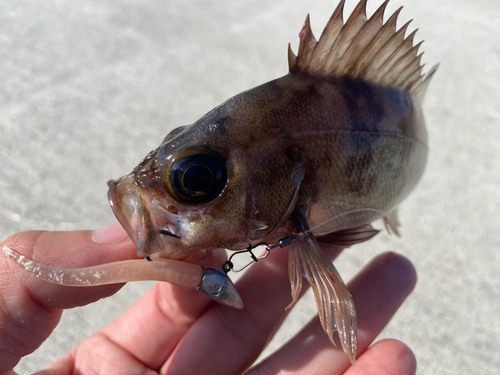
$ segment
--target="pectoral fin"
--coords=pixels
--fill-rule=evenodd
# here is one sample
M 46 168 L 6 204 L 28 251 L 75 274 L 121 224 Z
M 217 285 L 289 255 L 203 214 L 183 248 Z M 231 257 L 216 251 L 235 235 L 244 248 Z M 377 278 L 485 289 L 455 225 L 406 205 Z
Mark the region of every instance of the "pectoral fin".
M 300 233 L 305 233 L 303 240 L 292 243 L 289 252 L 289 275 L 292 288 L 292 302 L 287 308 L 291 307 L 297 300 L 302 286 L 302 277 L 301 266 L 314 292 L 321 323 L 331 342 L 335 345 L 333 334 L 337 330 L 343 350 L 354 365 L 355 360 L 357 343 L 357 321 L 355 307 L 352 297 L 330 259 L 324 253 L 316 239 L 310 232 L 305 219 L 301 213 L 295 212 L 294 214 Z

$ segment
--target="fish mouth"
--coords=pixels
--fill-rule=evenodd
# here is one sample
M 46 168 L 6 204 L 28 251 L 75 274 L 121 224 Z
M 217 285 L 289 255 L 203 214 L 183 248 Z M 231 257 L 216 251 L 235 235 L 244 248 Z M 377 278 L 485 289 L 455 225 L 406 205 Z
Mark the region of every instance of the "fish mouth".
M 165 251 L 173 245 L 178 245 L 183 236 L 181 230 L 174 224 L 177 220 L 178 214 L 177 208 L 173 206 L 164 207 L 159 200 L 152 199 L 146 191 L 137 184 L 132 173 L 117 180 L 112 180 L 108 182 L 109 189 L 108 194 L 108 199 L 111 207 L 116 217 L 136 246 L 138 257 L 147 257 L 155 253 L 160 253 Z

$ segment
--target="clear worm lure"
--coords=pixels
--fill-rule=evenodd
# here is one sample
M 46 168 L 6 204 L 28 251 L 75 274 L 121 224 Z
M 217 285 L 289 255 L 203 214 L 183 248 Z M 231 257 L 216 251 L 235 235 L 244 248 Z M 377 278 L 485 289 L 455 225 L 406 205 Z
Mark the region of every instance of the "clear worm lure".
M 218 269 L 203 267 L 190 263 L 156 257 L 145 262 L 141 259 L 120 261 L 82 268 L 69 269 L 53 267 L 39 263 L 25 256 L 13 249 L 3 245 L 2 250 L 5 255 L 26 270 L 45 281 L 60 285 L 78 287 L 85 287 L 114 284 L 135 281 L 163 281 L 180 286 L 197 289 L 219 303 L 236 308 L 243 308 L 243 302 L 231 280 L 227 275 L 230 271 L 239 272 L 246 268 L 253 263 L 268 256 L 271 250 L 278 247 L 282 248 L 302 238 L 298 236 L 279 240 L 277 244 L 271 246 L 266 243 L 260 243 L 254 246 L 250 245 L 247 249 L 236 252 Z M 248 252 L 253 259 L 242 267 L 235 269 L 232 261 L 233 257 Z M 258 257 L 251 251 L 262 245 L 266 246 L 264 255 Z
M 145 262 L 141 259 L 120 261 L 82 268 L 69 269 L 53 267 L 39 263 L 21 254 L 15 250 L 4 245 L 2 248 L 4 254 L 25 269 L 45 281 L 60 285 L 82 287 L 105 285 L 125 282 L 150 280 L 165 281 L 177 285 L 188 287 L 195 287 L 199 285 L 203 274 L 202 267 L 189 263 L 173 260 L 158 258 L 153 262 Z

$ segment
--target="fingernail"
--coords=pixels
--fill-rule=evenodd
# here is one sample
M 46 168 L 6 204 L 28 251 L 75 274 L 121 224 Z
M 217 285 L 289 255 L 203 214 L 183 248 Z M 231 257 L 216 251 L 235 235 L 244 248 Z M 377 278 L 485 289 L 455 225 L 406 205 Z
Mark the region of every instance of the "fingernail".
M 120 242 L 128 238 L 127 234 L 121 225 L 117 222 L 115 222 L 106 226 L 93 231 L 92 237 L 94 242 L 104 244 L 111 244 Z

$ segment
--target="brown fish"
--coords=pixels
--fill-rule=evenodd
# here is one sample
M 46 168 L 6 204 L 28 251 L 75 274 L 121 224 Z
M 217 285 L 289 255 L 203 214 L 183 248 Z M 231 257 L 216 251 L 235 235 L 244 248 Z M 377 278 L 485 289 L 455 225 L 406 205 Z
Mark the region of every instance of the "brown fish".
M 401 7 L 383 24 L 383 16 L 388 0 L 368 20 L 366 16 L 366 0 L 361 0 L 345 24 L 343 20 L 344 0 L 337 7 L 318 41 L 312 35 L 308 17 L 300 34 L 300 44 L 297 56 L 289 49 L 289 74 L 231 98 L 191 125 L 177 128 L 128 175 L 109 183 L 109 199 L 114 213 L 137 247 L 139 257 L 148 257 L 155 252 L 170 260 L 181 260 L 201 249 L 225 248 L 239 250 L 260 242 L 275 243 L 284 238 L 301 238 L 290 243 L 289 268 L 293 304 L 298 298 L 302 284 L 302 269 L 314 292 L 322 325 L 333 344 L 333 333 L 337 330 L 343 348 L 353 364 L 356 354 L 356 313 L 352 298 L 335 267 L 319 246 L 317 238 L 341 246 L 348 246 L 371 239 L 378 231 L 371 227 L 372 221 L 383 218 L 388 229 L 398 234 L 396 208 L 415 187 L 424 172 L 427 155 L 427 138 L 421 106 L 425 91 L 435 70 L 422 77 L 421 55 L 416 55 L 420 44 L 413 45 L 414 32 L 405 38 L 408 23 L 396 30 L 396 21 Z M 196 286 L 201 276 L 198 269 L 167 260 L 164 271 L 153 265 L 147 265 L 158 274 L 175 268 L 174 277 L 184 277 L 183 285 Z M 26 268 L 34 266 L 8 249 L 3 251 Z M 86 285 L 101 283 L 105 268 L 98 265 L 100 280 L 85 281 Z M 69 275 L 68 270 L 56 270 L 58 280 Z M 109 282 L 119 282 L 111 270 Z M 105 269 L 121 269 L 122 265 L 112 265 Z M 133 279 L 128 274 L 119 281 Z
M 347 246 L 367 240 L 377 233 L 369 223 L 383 217 L 387 226 L 397 234 L 396 208 L 414 188 L 423 174 L 427 156 L 427 138 L 421 106 L 424 94 L 435 68 L 423 78 L 419 44 L 413 46 L 414 32 L 405 38 L 408 23 L 397 31 L 396 22 L 401 7 L 383 24 L 383 14 L 388 2 L 384 2 L 369 20 L 366 16 L 366 2 L 361 0 L 345 24 L 342 15 L 345 1 L 341 1 L 318 41 L 312 35 L 308 17 L 300 34 L 300 44 L 297 56 L 289 49 L 289 74 L 283 77 L 237 95 L 214 109 L 192 125 L 177 128 L 128 175 L 110 183 L 109 197 L 114 213 L 138 248 L 138 256 L 145 257 L 157 252 L 168 259 L 182 259 L 201 249 L 226 248 L 236 250 L 261 241 L 272 243 L 283 237 L 299 234 L 303 240 L 291 243 L 289 257 L 293 304 L 297 299 L 301 288 L 302 268 L 314 291 L 322 325 L 333 343 L 333 331 L 338 331 L 343 348 L 354 363 L 356 349 L 356 314 L 352 299 L 337 271 L 318 244 L 318 235 L 332 243 Z

